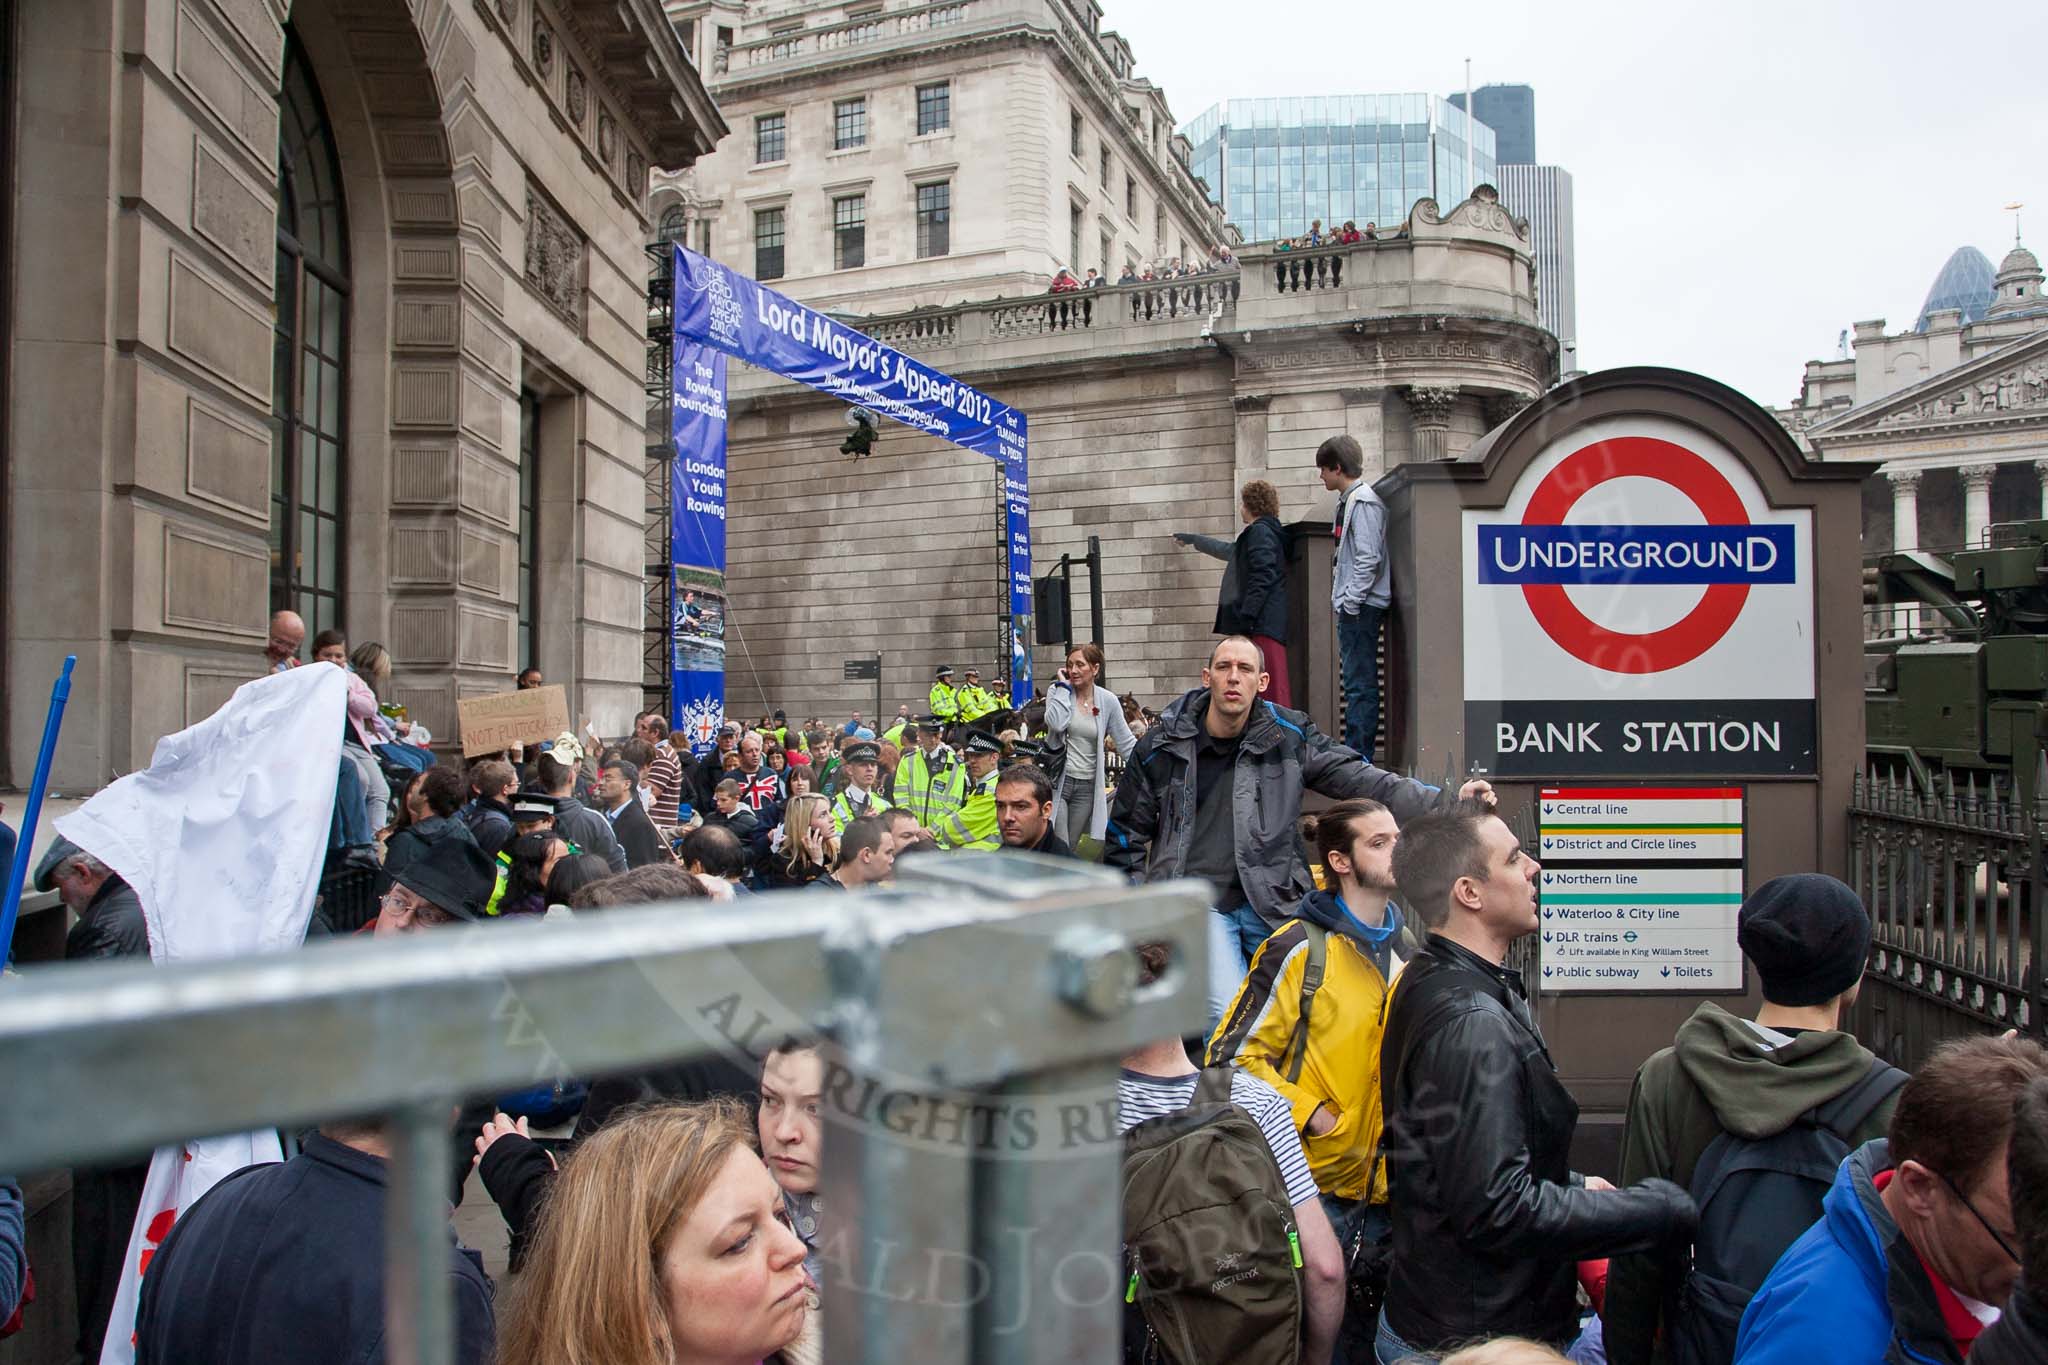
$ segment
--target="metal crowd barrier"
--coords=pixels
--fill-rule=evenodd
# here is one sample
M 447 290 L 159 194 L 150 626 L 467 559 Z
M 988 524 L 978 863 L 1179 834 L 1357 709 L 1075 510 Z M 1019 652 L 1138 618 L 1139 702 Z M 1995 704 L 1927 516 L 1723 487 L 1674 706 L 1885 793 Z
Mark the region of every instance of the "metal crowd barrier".
M 294 1132 L 324 1119 L 383 1115 L 391 1131 L 386 1303 L 395 1360 L 437 1365 L 451 1360 L 448 1188 L 454 1150 L 449 1118 L 461 1097 L 501 1093 L 549 1076 L 617 1073 L 721 1050 L 754 1061 L 789 1031 L 824 1031 L 846 1059 L 827 1075 L 822 1195 L 833 1239 L 824 1291 L 825 1350 L 832 1361 L 1085 1365 L 1115 1357 L 1122 1301 L 1114 1086 L 1119 1056 L 1152 1040 L 1201 1032 L 1205 1009 L 1207 895 L 1198 882 L 1131 888 L 1102 869 L 1010 853 L 906 859 L 897 890 L 849 897 L 802 893 L 588 913 L 574 921 L 440 929 L 401 940 L 323 942 L 286 956 L 167 966 L 68 964 L 22 973 L 0 996 L 0 1170 L 18 1172 L 132 1159 L 162 1144 L 271 1126 Z M 1136 989 L 1133 943 L 1170 942 L 1174 968 L 1155 986 Z

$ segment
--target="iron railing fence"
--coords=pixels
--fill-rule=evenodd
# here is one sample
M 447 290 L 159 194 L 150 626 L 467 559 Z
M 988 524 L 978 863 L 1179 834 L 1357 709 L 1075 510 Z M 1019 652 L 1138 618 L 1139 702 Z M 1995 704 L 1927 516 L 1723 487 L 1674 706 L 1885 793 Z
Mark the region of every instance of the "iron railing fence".
M 1939 1043 L 1954 1036 L 2009 1029 L 2047 1040 L 2048 997 L 2042 992 L 2044 880 L 2042 845 L 2048 810 L 2015 800 L 2007 783 L 1994 786 L 1972 776 L 1941 778 L 1931 791 L 1897 776 L 1867 774 L 1855 782 L 1850 811 L 1851 882 L 1875 918 L 1872 950 L 1861 993 L 1850 1013 L 1852 1031 L 1887 1060 L 1911 1070 Z
M 697 902 L 586 914 L 570 924 L 539 922 L 437 930 L 399 940 L 323 942 L 286 956 L 174 965 L 71 963 L 22 973 L 0 996 L 0 1170 L 23 1172 L 124 1159 L 190 1138 L 275 1126 L 290 1132 L 335 1116 L 385 1115 L 391 1140 L 386 1282 L 393 1359 L 436 1365 L 451 1359 L 447 1204 L 454 1103 L 555 1076 L 617 1073 L 721 1050 L 750 1064 L 784 1035 L 816 1030 L 834 1040 L 839 1073 L 828 1071 L 822 1193 L 845 1257 L 822 1286 L 828 1358 L 839 1361 L 1086 1365 L 1115 1355 L 1122 1300 L 1114 1091 L 1119 1058 L 1143 1044 L 1202 1031 L 1208 909 L 1196 883 L 1133 888 L 1098 868 L 1004 853 L 907 862 L 899 890 L 853 898 L 787 894 L 716 908 Z M 1167 941 L 1175 964 L 1162 982 L 1138 989 L 1132 944 Z

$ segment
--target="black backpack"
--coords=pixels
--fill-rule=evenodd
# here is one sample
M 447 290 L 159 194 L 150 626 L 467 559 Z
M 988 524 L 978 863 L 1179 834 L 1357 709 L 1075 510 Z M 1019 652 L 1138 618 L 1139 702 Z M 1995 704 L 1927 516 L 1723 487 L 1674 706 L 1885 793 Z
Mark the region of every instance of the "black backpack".
M 1700 1215 L 1689 1268 L 1667 1336 L 1673 1365 L 1732 1365 L 1743 1312 L 1782 1254 L 1823 1215 L 1822 1203 L 1861 1123 L 1908 1080 L 1907 1074 L 1874 1057 L 1865 1077 L 1832 1100 L 1805 1113 L 1784 1131 L 1764 1139 L 1746 1140 L 1724 1131 L 1703 1151 L 1689 1189 Z
M 1305 1323 L 1302 1259 L 1293 1212 L 1279 1167 L 1256 1121 L 1230 1098 L 1232 1067 L 1210 1067 L 1201 1072 L 1188 1107 L 1135 1125 L 1125 1135 L 1122 1186 L 1126 1296 L 1124 1360 L 1180 1365 L 1292 1365 L 1299 1360 Z

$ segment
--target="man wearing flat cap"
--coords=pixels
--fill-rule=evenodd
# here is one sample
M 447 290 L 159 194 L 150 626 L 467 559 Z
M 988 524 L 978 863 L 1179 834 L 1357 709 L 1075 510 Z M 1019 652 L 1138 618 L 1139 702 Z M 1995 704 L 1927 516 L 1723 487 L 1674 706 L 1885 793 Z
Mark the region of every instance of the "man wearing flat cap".
M 966 769 L 963 799 L 959 809 L 942 820 L 933 830 L 942 846 L 949 848 L 993 849 L 1000 846 L 999 823 L 995 800 L 998 767 L 1003 750 L 1002 741 L 994 734 L 982 727 L 968 729 L 963 746 L 963 759 Z
M 841 756 L 842 780 L 830 806 L 836 833 L 843 835 L 851 821 L 867 815 L 878 815 L 891 808 L 891 804 L 875 791 L 879 764 L 879 745 L 873 740 L 856 740 L 844 746 Z
M 66 935 L 65 960 L 93 959 L 126 956 L 149 957 L 149 948 L 142 905 L 130 885 L 101 861 L 60 834 L 52 842 L 35 869 L 33 885 L 38 892 L 55 892 L 77 918 Z
M 954 671 L 950 665 L 942 665 L 936 670 L 935 681 L 929 693 L 929 702 L 932 714 L 937 718 L 942 726 L 949 726 L 961 720 L 959 695 L 953 685 Z
M 1673 1046 L 1656 1053 L 1637 1072 L 1621 1152 L 1620 1182 L 1625 1186 L 1656 1176 L 1690 1188 L 1707 1148 L 1725 1133 L 1747 1143 L 1769 1139 L 1819 1111 L 1849 1151 L 1885 1134 L 1905 1075 L 1884 1063 L 1841 1027 L 1842 1015 L 1856 998 L 1871 941 L 1870 917 L 1856 892 L 1832 876 L 1808 873 L 1772 878 L 1750 894 L 1737 913 L 1737 940 L 1760 985 L 1764 1003 L 1753 1020 L 1733 1015 L 1711 1002 L 1703 1003 L 1679 1029 Z M 1674 1257 L 1643 1253 L 1612 1258 L 1603 1315 L 1608 1358 L 1618 1365 L 1668 1361 L 1685 1265 Z M 1785 1247 L 1753 1248 L 1764 1267 L 1774 1262 Z

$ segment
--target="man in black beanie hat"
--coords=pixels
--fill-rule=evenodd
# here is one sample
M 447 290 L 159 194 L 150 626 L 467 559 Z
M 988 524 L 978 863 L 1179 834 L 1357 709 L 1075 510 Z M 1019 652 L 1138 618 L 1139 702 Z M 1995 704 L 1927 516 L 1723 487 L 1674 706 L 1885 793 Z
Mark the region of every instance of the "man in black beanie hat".
M 1619 1171 L 1623 1185 L 1657 1176 L 1692 1188 L 1704 1154 L 1725 1134 L 1732 1140 L 1716 1149 L 1716 1164 L 1738 1144 L 1754 1152 L 1811 1114 L 1820 1119 L 1830 1149 L 1844 1153 L 1885 1134 L 1905 1074 L 1880 1061 L 1839 1025 L 1856 996 L 1872 937 L 1869 914 L 1854 890 L 1834 877 L 1809 873 L 1776 877 L 1755 890 L 1737 912 L 1737 941 L 1756 973 L 1765 1002 L 1753 1021 L 1704 1002 L 1680 1029 L 1673 1045 L 1652 1056 L 1638 1072 L 1628 1110 Z M 1639 1254 L 1612 1259 L 1603 1315 L 1606 1352 L 1613 1365 L 1666 1365 L 1674 1332 L 1718 1332 L 1717 1324 L 1700 1321 L 1694 1297 L 1679 1295 L 1689 1268 L 1680 1255 Z M 1771 1228 L 1748 1220 L 1740 1248 L 1713 1247 L 1714 1210 L 1704 1205 L 1694 1273 L 1715 1267 L 1746 1303 L 1785 1246 L 1819 1216 L 1824 1186 L 1813 1187 L 1810 1211 L 1780 1197 Z M 1769 1245 L 1778 1226 L 1791 1229 L 1783 1245 Z M 1752 1275 L 1734 1272 L 1752 1262 L 1761 1270 Z M 1723 1324 L 1731 1352 L 1735 1323 Z M 1738 1198 L 1740 1182 L 1731 1182 L 1727 1199 Z

